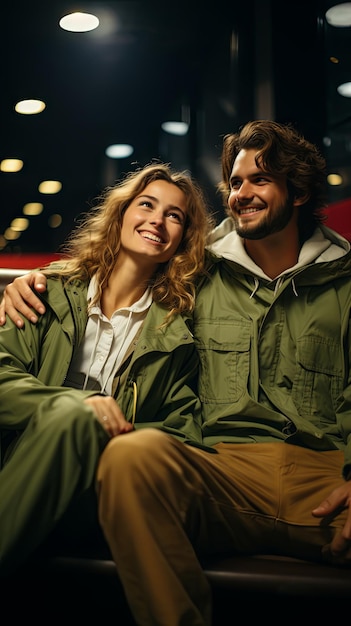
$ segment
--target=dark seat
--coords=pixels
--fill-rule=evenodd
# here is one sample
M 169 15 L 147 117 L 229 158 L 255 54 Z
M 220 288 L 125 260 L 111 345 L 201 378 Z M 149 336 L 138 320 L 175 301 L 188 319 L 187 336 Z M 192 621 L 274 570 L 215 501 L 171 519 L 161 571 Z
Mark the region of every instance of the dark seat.
M 316 564 L 289 558 L 267 556 L 237 556 L 216 558 L 202 564 L 210 582 L 214 600 L 213 626 L 234 626 L 243 610 L 247 611 L 248 621 L 262 619 L 264 607 L 269 607 L 270 623 L 281 624 L 282 610 L 286 616 L 284 621 L 301 619 L 301 611 L 311 610 L 315 621 L 335 618 L 339 599 L 349 599 L 351 595 L 351 569 Z M 59 620 L 65 619 L 66 623 L 78 619 L 81 624 L 85 620 L 110 618 L 115 613 L 117 624 L 123 626 L 135 626 L 112 560 L 105 556 L 58 556 L 36 558 L 1 585 L 3 595 L 12 605 L 18 618 L 35 619 L 36 624 L 47 624 L 49 605 L 50 615 Z

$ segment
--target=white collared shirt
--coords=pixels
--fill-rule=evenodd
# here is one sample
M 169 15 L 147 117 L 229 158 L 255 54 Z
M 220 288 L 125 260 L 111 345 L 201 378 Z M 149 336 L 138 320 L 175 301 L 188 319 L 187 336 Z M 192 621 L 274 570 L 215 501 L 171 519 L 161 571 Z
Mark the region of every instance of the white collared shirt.
M 109 320 L 102 312 L 100 306 L 96 305 L 90 310 L 84 338 L 71 363 L 64 386 L 87 389 L 96 389 L 107 394 L 111 394 L 114 377 L 132 341 L 144 320 L 152 301 L 151 289 L 147 288 L 141 298 L 129 307 L 124 307 L 115 311 Z M 96 292 L 94 276 L 89 285 L 87 297 L 89 303 Z

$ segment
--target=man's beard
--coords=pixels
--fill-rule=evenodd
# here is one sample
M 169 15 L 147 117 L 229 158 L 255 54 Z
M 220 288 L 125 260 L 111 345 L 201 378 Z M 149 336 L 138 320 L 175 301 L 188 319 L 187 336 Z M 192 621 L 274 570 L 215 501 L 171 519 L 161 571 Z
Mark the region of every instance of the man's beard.
M 293 216 L 294 206 L 288 199 L 287 202 L 276 209 L 273 214 L 271 213 L 266 213 L 260 223 L 255 225 L 248 223 L 241 225 L 235 213 L 231 215 L 234 222 L 235 229 L 237 233 L 241 238 L 246 239 L 256 240 L 264 238 L 272 234 L 282 231 L 288 224 Z

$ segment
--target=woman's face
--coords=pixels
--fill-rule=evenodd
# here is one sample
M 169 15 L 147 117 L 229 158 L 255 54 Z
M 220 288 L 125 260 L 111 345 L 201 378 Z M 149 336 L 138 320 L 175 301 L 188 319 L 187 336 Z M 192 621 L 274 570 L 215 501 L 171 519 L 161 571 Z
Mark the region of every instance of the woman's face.
M 141 193 L 131 203 L 124 214 L 121 232 L 121 243 L 120 254 L 125 253 L 129 256 L 143 258 L 143 263 L 152 265 L 156 267 L 158 264 L 167 262 L 175 253 L 182 240 L 187 212 L 185 193 L 175 185 L 162 180 L 150 182 Z

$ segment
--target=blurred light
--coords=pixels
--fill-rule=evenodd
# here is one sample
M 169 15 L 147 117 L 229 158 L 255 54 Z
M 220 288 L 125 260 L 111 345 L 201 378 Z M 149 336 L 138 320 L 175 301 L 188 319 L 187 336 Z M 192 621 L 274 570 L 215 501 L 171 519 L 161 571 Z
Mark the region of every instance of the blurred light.
M 323 143 L 326 147 L 330 147 L 332 143 L 331 138 L 327 136 L 323 137 Z
M 342 96 L 347 97 L 351 97 L 351 82 L 345 82 L 347 83 L 340 84 L 337 88 L 337 92 Z
M 169 121 L 162 123 L 161 127 L 161 129 L 170 134 L 179 136 L 183 136 L 187 134 L 189 128 L 189 124 L 185 122 L 179 121 Z
M 19 159 L 5 159 L 1 161 L 0 166 L 0 170 L 4 172 L 16 172 L 20 171 L 23 167 L 23 161 Z
M 134 148 L 131 145 L 127 144 L 112 144 L 106 148 L 105 153 L 109 158 L 116 159 L 129 157 L 134 152 Z
M 341 176 L 338 174 L 329 174 L 327 177 L 327 181 L 329 185 L 334 186 L 338 186 L 342 184 L 343 182 L 342 176 Z
M 37 114 L 42 112 L 46 107 L 45 103 L 40 100 L 30 99 L 27 100 L 23 100 L 18 102 L 15 106 L 15 112 L 22 114 Z
M 62 190 L 62 184 L 58 181 L 52 180 L 48 180 L 46 181 L 42 181 L 38 187 L 39 192 L 43 194 L 55 194 Z
M 7 243 L 7 242 L 4 236 L 2 235 L 0 235 L 0 249 L 2 249 L 6 247 Z
M 23 208 L 23 214 L 32 216 L 41 214 L 44 208 L 43 204 L 41 203 L 36 202 L 32 202 L 30 203 L 26 203 Z
M 123 22 L 117 13 L 113 3 L 109 3 L 99 3 L 98 11 L 99 15 L 99 27 L 92 32 L 92 37 L 99 39 L 107 39 L 107 37 L 114 37 L 116 42 L 116 37 L 118 37 L 119 41 L 122 36 L 124 40 L 130 40 L 134 41 L 133 35 L 127 33 Z
M 14 231 L 18 231 L 21 232 L 27 230 L 27 229 L 29 225 L 29 220 L 26 218 L 15 218 L 11 223 L 11 227 Z
M 60 19 L 59 24 L 61 28 L 67 31 L 74 32 L 84 32 L 91 31 L 95 29 L 99 26 L 99 19 L 94 15 L 86 13 L 79 12 L 75 12 L 65 16 Z
M 329 59 L 331 63 L 336 64 L 340 63 L 339 62 L 339 59 L 337 57 L 333 56 L 332 55 Z
M 7 240 L 15 240 L 19 238 L 20 237 L 20 233 L 19 231 L 15 231 L 11 228 L 10 227 L 6 229 L 4 235 Z
M 58 227 L 62 224 L 62 216 L 58 214 L 54 214 L 49 218 L 48 223 L 49 227 L 53 228 L 57 228 Z
M 340 27 L 344 27 L 351 26 L 351 2 L 341 3 L 330 8 L 326 11 L 325 16 L 327 21 L 331 26 Z

